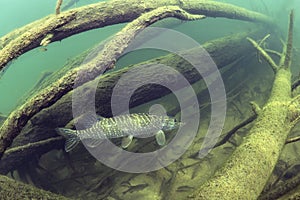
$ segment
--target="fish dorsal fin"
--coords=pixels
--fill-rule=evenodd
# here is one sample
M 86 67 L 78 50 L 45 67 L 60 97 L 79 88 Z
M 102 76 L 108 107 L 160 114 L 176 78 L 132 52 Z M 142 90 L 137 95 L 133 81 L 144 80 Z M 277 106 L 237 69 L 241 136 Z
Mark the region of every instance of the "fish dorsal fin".
M 124 149 L 128 147 L 131 143 L 133 138 L 133 135 L 129 135 L 128 137 L 124 137 L 122 140 L 122 144 L 121 145 L 123 149 L 124 147 Z
M 163 131 L 161 130 L 159 130 L 156 134 L 155 136 L 156 138 L 157 143 L 161 146 L 165 144 L 166 142 L 165 135 Z
M 89 112 L 81 116 L 77 119 L 77 123 L 79 123 L 75 126 L 79 125 L 80 129 L 86 129 L 92 127 L 98 120 L 98 116 L 94 113 Z

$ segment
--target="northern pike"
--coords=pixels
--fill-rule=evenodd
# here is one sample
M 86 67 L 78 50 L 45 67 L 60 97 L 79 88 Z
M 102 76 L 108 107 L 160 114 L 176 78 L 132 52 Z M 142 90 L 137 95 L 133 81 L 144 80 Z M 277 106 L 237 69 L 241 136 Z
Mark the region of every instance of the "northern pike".
M 99 118 L 94 121 L 89 128 L 81 130 L 77 130 L 62 128 L 57 128 L 58 133 L 66 138 L 65 149 L 66 153 L 70 151 L 82 140 L 87 139 L 91 139 L 97 143 L 102 140 L 108 138 L 118 138 L 125 137 L 122 141 L 122 147 L 127 148 L 130 144 L 133 138 L 133 137 L 144 136 L 149 137 L 155 134 L 156 140 L 159 145 L 165 145 L 165 135 L 164 131 L 169 131 L 177 128 L 183 123 L 175 121 L 177 119 L 167 116 L 150 114 L 142 113 L 136 113 L 132 114 L 119 115 L 115 117 L 109 118 Z

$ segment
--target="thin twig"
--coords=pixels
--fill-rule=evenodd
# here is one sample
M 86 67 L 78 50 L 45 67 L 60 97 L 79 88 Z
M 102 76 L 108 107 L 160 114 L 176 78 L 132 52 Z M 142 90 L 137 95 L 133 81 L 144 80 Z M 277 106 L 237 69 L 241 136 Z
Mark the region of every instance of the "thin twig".
M 282 55 L 282 54 L 274 50 L 269 49 L 265 49 L 266 52 L 274 55 L 279 57 L 280 59 Z
M 300 84 L 300 79 L 297 80 L 293 83 L 291 88 L 292 90 L 292 91 L 296 89 Z
M 255 115 L 254 113 L 253 115 L 249 117 L 245 120 L 236 126 L 228 132 L 225 135 L 214 147 L 215 148 L 224 144 L 228 141 L 231 136 L 235 134 L 236 131 L 254 121 L 257 117 L 256 113 Z
M 285 144 L 287 144 L 299 141 L 300 140 L 300 136 L 295 137 L 291 138 L 290 138 L 286 140 Z
M 270 34 L 267 34 L 258 44 L 258 46 L 261 46 L 265 41 L 266 40 L 270 37 Z
M 62 4 L 63 0 L 57 0 L 56 9 L 55 7 L 56 15 L 60 14 L 60 8 Z
M 260 53 L 263 57 L 268 63 L 272 68 L 275 74 L 278 70 L 278 66 L 277 65 L 270 56 L 266 53 L 264 49 L 263 49 L 252 39 L 248 37 L 247 36 L 247 40 L 251 42 L 249 43 L 253 43 L 252 44 Z

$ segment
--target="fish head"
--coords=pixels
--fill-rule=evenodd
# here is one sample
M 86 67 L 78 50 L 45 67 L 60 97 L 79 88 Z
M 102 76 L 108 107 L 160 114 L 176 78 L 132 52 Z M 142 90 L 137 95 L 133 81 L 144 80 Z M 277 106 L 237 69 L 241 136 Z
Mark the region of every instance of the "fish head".
M 185 123 L 177 121 L 176 118 L 168 117 L 164 119 L 163 124 L 163 128 L 161 128 L 165 131 L 169 131 L 179 128 L 179 127 L 184 125 Z

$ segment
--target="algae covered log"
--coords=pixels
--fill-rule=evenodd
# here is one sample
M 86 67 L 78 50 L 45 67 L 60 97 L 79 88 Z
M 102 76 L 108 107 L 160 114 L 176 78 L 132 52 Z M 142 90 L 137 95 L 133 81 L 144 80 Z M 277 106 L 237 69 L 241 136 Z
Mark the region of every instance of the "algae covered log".
M 0 173 L 5 174 L 21 165 L 32 155 L 39 155 L 62 145 L 62 141 L 53 142 L 42 147 L 30 148 L 24 149 L 24 152 L 12 151 L 14 149 L 27 144 L 43 141 L 56 136 L 54 128 L 65 126 L 72 118 L 72 90 L 59 100 L 52 106 L 39 112 L 30 121 L 24 128 L 21 133 L 14 141 L 13 145 L 5 153 L 0 164 Z M 246 41 L 246 37 L 250 37 L 259 38 L 263 36 L 264 32 L 260 30 L 250 33 L 241 33 L 220 38 L 204 43 L 202 46 L 211 56 L 218 67 L 221 68 L 235 61 L 245 54 L 250 54 L 253 50 L 251 44 Z M 96 107 L 97 113 L 103 116 L 111 116 L 111 107 L 110 98 L 114 87 L 117 83 L 120 77 L 129 70 L 133 70 L 140 66 L 137 65 L 126 67 L 116 71 L 106 74 L 99 78 L 97 85 L 98 85 L 96 95 L 97 102 Z M 189 63 L 179 56 L 174 54 L 170 54 L 165 56 L 147 61 L 141 64 L 151 64 L 155 66 L 158 63 L 173 67 L 188 79 L 190 83 L 194 83 L 201 78 L 193 67 Z M 131 99 L 130 107 L 134 107 L 163 96 L 171 92 L 162 87 L 156 87 L 150 84 L 147 88 L 143 87 L 133 95 Z M 78 56 L 72 63 L 81 63 L 84 56 Z M 199 57 L 200 55 L 195 55 L 196 51 L 192 49 L 186 53 Z M 88 91 L 89 82 L 81 87 Z M 54 81 L 52 78 L 44 84 L 47 85 Z M 66 65 L 67 69 L 77 67 Z M 231 51 L 227 51 L 228 47 Z
M 290 21 L 288 39 L 288 44 L 284 48 L 280 63 L 276 67 L 275 74 L 275 78 L 270 96 L 267 102 L 260 111 L 256 120 L 248 135 L 243 142 L 234 152 L 222 168 L 216 172 L 214 176 L 200 187 L 191 197 L 194 199 L 257 199 L 268 180 L 277 162 L 290 130 L 293 126 L 294 121 L 290 117 L 291 113 L 290 106 L 293 101 L 291 94 L 291 83 L 290 60 L 291 56 L 293 24 L 293 10 L 290 15 Z M 266 60 L 270 60 L 269 56 L 261 48 L 257 48 L 259 45 L 254 42 L 257 49 L 262 52 Z
M 22 183 L 9 178 L 5 176 L 0 175 L 0 195 L 1 199 L 33 199 L 54 200 L 69 200 L 66 197 L 56 194 L 43 190 L 37 188 L 33 186 Z
M 191 1 L 183 0 L 179 1 L 175 0 L 132 0 L 128 1 L 120 0 L 110 0 L 112 1 L 102 2 L 78 8 L 63 12 L 58 15 L 51 15 L 42 19 L 27 25 L 23 28 L 17 29 L 10 33 L 0 39 L 0 70 L 5 67 L 8 62 L 28 51 L 41 45 L 43 40 L 50 35 L 52 35 L 51 40 L 47 40 L 49 42 L 59 41 L 75 34 L 89 30 L 115 24 L 128 22 L 138 18 L 141 14 L 167 5 L 170 6 L 178 6 L 182 9 L 194 14 L 204 15 L 208 17 L 223 17 L 242 20 L 266 23 L 270 24 L 271 20 L 265 15 L 228 4 L 211 1 L 201 1 L 195 0 Z M 52 24 L 56 21 L 55 26 Z

